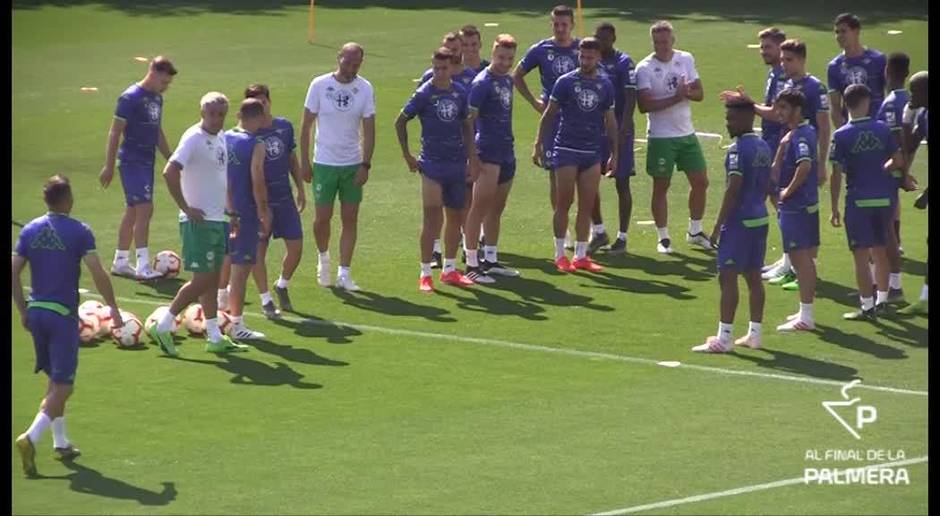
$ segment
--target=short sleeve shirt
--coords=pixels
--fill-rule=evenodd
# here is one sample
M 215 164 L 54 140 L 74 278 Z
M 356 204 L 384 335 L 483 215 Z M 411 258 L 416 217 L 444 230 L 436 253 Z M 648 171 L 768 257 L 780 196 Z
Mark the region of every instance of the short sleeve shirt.
M 158 144 L 162 116 L 163 98 L 159 93 L 150 92 L 137 84 L 132 84 L 122 93 L 117 102 L 114 117 L 126 122 L 120 147 L 118 151 L 118 157 L 123 162 L 136 162 L 153 164 L 155 156 L 155 149 Z
M 228 155 L 223 131 L 213 135 L 206 132 L 201 128 L 201 123 L 197 123 L 184 132 L 177 147 L 170 160 L 181 167 L 181 186 L 184 199 L 189 206 L 200 209 L 204 212 L 206 220 L 224 222 L 227 199 L 227 173 Z M 179 217 L 180 221 L 185 221 L 189 218 L 181 211 Z
M 651 54 L 642 60 L 636 67 L 636 85 L 638 91 L 649 90 L 654 100 L 660 100 L 674 96 L 681 79 L 690 84 L 700 78 L 693 57 L 690 53 L 675 49 L 671 61 L 664 63 Z M 691 102 L 686 99 L 666 109 L 647 113 L 648 126 L 647 135 L 651 138 L 671 138 L 691 135 L 695 132 L 691 117 Z
M 358 165 L 362 162 L 361 135 L 361 119 L 375 116 L 376 108 L 373 87 L 365 78 L 358 76 L 349 83 L 344 84 L 335 79 L 333 72 L 316 77 L 311 83 L 305 100 L 305 108 L 317 116 L 313 162 L 325 165 L 340 166 Z

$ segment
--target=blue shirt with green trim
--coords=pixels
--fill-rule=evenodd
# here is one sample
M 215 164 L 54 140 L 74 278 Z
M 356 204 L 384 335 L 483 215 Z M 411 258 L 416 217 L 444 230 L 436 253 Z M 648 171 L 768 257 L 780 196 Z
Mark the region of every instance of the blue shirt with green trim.
M 743 134 L 732 143 L 727 152 L 725 161 L 726 181 L 730 181 L 731 176 L 738 175 L 743 179 L 737 205 L 729 216 L 726 223 L 731 224 L 742 224 L 748 227 L 762 226 L 768 223 L 768 213 L 765 200 L 768 192 L 773 157 L 769 145 L 754 132 Z
M 786 188 L 795 176 L 799 164 L 806 161 L 810 162 L 810 171 L 806 179 L 801 186 L 784 201 L 778 204 L 781 209 L 789 211 L 815 207 L 818 203 L 818 193 L 817 189 L 818 179 L 817 154 L 817 130 L 805 119 L 801 124 L 791 131 L 791 138 L 783 156 L 778 187 L 780 191 Z
M 61 305 L 75 316 L 79 302 L 78 285 L 81 273 L 81 260 L 87 253 L 95 251 L 95 238 L 90 228 L 83 223 L 66 215 L 50 212 L 29 222 L 21 231 L 14 252 L 28 261 L 30 270 L 31 291 L 30 300 Z
M 237 127 L 224 132 L 224 137 L 228 154 L 227 169 L 227 176 L 228 190 L 232 200 L 233 207 L 241 218 L 252 219 L 257 218 L 257 205 L 254 198 L 253 183 L 251 172 L 251 163 L 254 149 L 256 144 L 265 141 L 259 136 L 247 132 Z
M 881 205 L 889 205 L 890 201 L 897 189 L 897 181 L 882 167 L 899 148 L 899 146 L 886 123 L 867 117 L 853 120 L 839 128 L 833 135 L 831 148 L 830 161 L 839 164 L 846 177 L 846 202 L 862 207 Z

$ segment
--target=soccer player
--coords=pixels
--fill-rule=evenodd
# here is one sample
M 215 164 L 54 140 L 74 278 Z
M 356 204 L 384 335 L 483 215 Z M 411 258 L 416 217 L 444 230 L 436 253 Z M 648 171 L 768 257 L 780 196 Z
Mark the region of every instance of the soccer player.
M 890 91 L 877 112 L 877 119 L 887 124 L 891 130 L 896 142 L 903 151 L 904 145 L 903 120 L 903 111 L 909 100 L 909 96 L 904 86 L 909 72 L 909 57 L 903 53 L 896 52 L 888 56 L 885 73 Z M 886 245 L 890 267 L 888 297 L 888 304 L 905 302 L 901 280 L 900 208 L 898 189 L 909 191 L 917 190 L 916 184 L 909 172 L 910 163 L 906 163 L 902 169 L 893 173 L 897 181 L 897 188 L 893 190 L 892 201 L 895 208 L 892 238 Z
M 227 169 L 228 159 L 225 139 L 222 131 L 229 104 L 228 99 L 220 92 L 208 92 L 200 99 L 201 121 L 186 130 L 163 172 L 169 192 L 180 209 L 179 215 L 184 269 L 193 273 L 192 279 L 180 288 L 162 319 L 149 330 L 149 334 L 158 344 L 165 354 L 175 357 L 179 356 L 170 331 L 174 320 L 190 303 L 199 300 L 204 310 L 207 340 L 206 351 L 216 353 L 235 351 L 247 351 L 247 346 L 235 343 L 220 331 L 217 318 L 217 294 L 223 258 L 226 254 L 227 235 L 225 217 L 233 214 L 232 200 L 227 187 Z
M 780 119 L 786 124 L 788 131 L 781 141 L 772 167 L 771 182 L 778 192 L 776 196 L 778 217 L 784 250 L 788 253 L 796 272 L 800 301 L 800 310 L 785 323 L 777 327 L 779 332 L 810 331 L 815 329 L 813 314 L 813 302 L 815 294 L 816 272 L 814 256 L 819 245 L 818 186 L 817 144 L 818 140 L 816 131 L 802 112 L 807 98 L 804 93 L 794 88 L 786 88 L 778 94 L 774 107 L 780 114 Z
M 143 80 L 128 87 L 119 98 L 108 136 L 105 164 L 100 174 L 100 183 L 106 189 L 113 179 L 116 158 L 120 159 L 119 168 L 122 186 L 125 194 L 126 209 L 118 230 L 118 244 L 111 270 L 112 274 L 144 280 L 149 280 L 161 277 L 149 264 L 149 226 L 153 213 L 153 198 L 155 147 L 159 149 L 165 159 L 169 159 L 171 153 L 161 126 L 164 94 L 177 72 L 171 61 L 163 56 L 158 56 L 150 62 L 147 74 Z M 129 251 L 132 239 L 136 244 L 136 269 L 129 264 Z
M 518 276 L 518 271 L 501 265 L 498 260 L 497 248 L 500 231 L 500 221 L 512 184 L 516 169 L 512 123 L 513 80 L 510 74 L 518 44 L 510 34 L 500 34 L 494 42 L 492 52 L 492 63 L 480 73 L 472 83 L 468 94 L 469 120 L 476 128 L 475 142 L 481 164 L 478 177 L 473 186 L 474 192 L 472 202 L 465 225 L 465 250 L 467 258 L 467 277 L 476 282 L 490 283 L 494 280 L 489 275 Z M 484 256 L 481 263 L 478 254 L 481 223 L 485 226 Z
M 720 211 L 710 239 L 717 246 L 717 261 L 721 291 L 721 305 L 718 335 L 708 337 L 703 344 L 693 347 L 693 351 L 715 353 L 732 351 L 733 322 L 738 302 L 738 275 L 743 275 L 748 285 L 749 293 L 750 319 L 748 334 L 733 343 L 757 349 L 761 346 L 761 329 L 765 295 L 761 272 L 765 254 L 769 220 L 766 202 L 770 181 L 770 170 L 773 158 L 769 144 L 753 132 L 754 111 L 752 102 L 739 99 L 728 99 L 726 103 L 726 118 L 729 135 L 734 139 L 728 150 L 725 163 L 727 173 L 726 190 Z
M 455 268 L 462 213 L 468 180 L 473 181 L 481 165 L 475 149 L 473 124 L 467 119 L 467 91 L 451 79 L 451 65 L 460 59 L 459 55 L 442 46 L 432 55 L 434 74 L 431 80 L 419 86 L 396 119 L 395 126 L 404 159 L 410 170 L 421 174 L 424 217 L 420 242 L 421 268 L 419 279 L 419 291 L 431 293 L 434 289 L 431 271 L 433 241 L 441 232 L 441 205 L 446 215 L 446 225 L 444 229 L 444 261 L 440 278 L 443 283 L 464 287 L 473 285 L 474 281 L 466 277 Z M 418 160 L 414 158 L 409 149 L 407 123 L 416 116 L 420 119 L 422 130 L 422 149 Z
M 639 110 L 648 117 L 646 171 L 653 179 L 651 207 L 658 234 L 657 252 L 668 254 L 673 252 L 668 231 L 668 213 L 667 196 L 674 168 L 685 172 L 691 187 L 688 200 L 690 219 L 686 241 L 708 250 L 714 249 L 702 226 L 708 185 L 705 159 L 691 120 L 691 101 L 701 102 L 704 97 L 703 86 L 691 53 L 674 49 L 675 38 L 673 26 L 668 21 L 658 21 L 649 28 L 655 51 L 637 65 L 636 72 Z
M 481 60 L 480 55 L 481 40 L 479 30 L 474 25 L 466 25 L 457 32 L 450 32 L 444 35 L 442 42 L 442 46 L 447 48 L 459 56 L 460 60 L 452 68 L 452 79 L 467 90 L 477 74 L 489 64 L 486 60 Z M 433 75 L 433 67 L 425 71 L 418 84 L 423 84 L 431 79 Z
M 311 129 L 316 121 L 316 130 L 313 167 L 313 185 L 315 208 L 314 232 L 318 250 L 318 283 L 325 288 L 331 284 L 329 250 L 330 226 L 335 200 L 338 194 L 341 207 L 342 232 L 340 240 L 340 261 L 335 286 L 348 291 L 360 290 L 349 273 L 357 236 L 359 206 L 363 197 L 363 186 L 368 180 L 375 143 L 375 96 L 371 83 L 357 74 L 364 59 L 364 48 L 357 43 L 351 42 L 343 45 L 337 56 L 338 67 L 336 71 L 318 76 L 311 82 L 306 98 L 301 133 L 301 164 L 303 177 L 310 177 L 311 171 L 310 149 Z
M 914 137 L 904 139 L 908 142 L 905 163 L 911 163 L 918 147 L 921 138 L 926 138 L 929 143 L 928 120 L 928 71 L 921 71 L 916 73 L 911 77 L 909 85 L 910 91 L 910 101 L 905 110 L 904 116 L 905 134 L 914 133 Z M 898 311 L 902 316 L 928 315 L 928 275 L 925 274 L 925 281 L 918 301 Z M 925 188 L 923 193 L 918 197 L 914 207 L 920 209 L 927 209 L 928 203 L 928 188 Z M 914 125 L 916 117 L 916 128 Z
M 831 107 L 830 114 L 834 129 L 841 127 L 846 121 L 846 112 L 843 99 L 846 88 L 853 84 L 865 84 L 871 92 L 870 117 L 875 118 L 883 101 L 886 82 L 885 73 L 886 59 L 884 54 L 874 49 L 864 47 L 860 40 L 861 24 L 859 18 L 851 13 L 842 13 L 834 19 L 834 31 L 837 43 L 844 50 L 829 62 L 827 70 L 828 86 Z
M 231 274 L 229 286 L 229 311 L 233 325 L 229 334 L 237 340 L 252 340 L 265 338 L 265 334 L 248 329 L 243 322 L 243 311 L 247 279 L 256 265 L 257 255 L 261 238 L 267 238 L 271 231 L 272 211 L 268 203 L 268 194 L 265 174 L 266 144 L 259 134 L 263 124 L 267 122 L 264 105 L 259 99 L 249 98 L 242 102 L 238 114 L 239 122 L 238 126 L 224 133 L 224 142 L 228 152 L 227 175 L 228 194 L 234 212 L 233 217 L 237 222 L 228 242 L 228 253 L 231 263 Z
M 303 177 L 295 149 L 294 128 L 290 121 L 282 117 L 273 117 L 271 111 L 270 89 L 264 84 L 253 84 L 246 89 L 245 98 L 256 98 L 264 104 L 265 122 L 260 129 L 258 135 L 264 142 L 266 153 L 264 172 L 269 206 L 272 214 L 270 235 L 261 239 L 258 249 L 257 263 L 252 271 L 261 299 L 263 313 L 269 318 L 278 318 L 280 314 L 268 290 L 266 258 L 270 237 L 284 239 L 286 249 L 279 278 L 273 286 L 281 310 L 294 311 L 288 291 L 289 283 L 301 260 L 303 247 L 303 232 L 300 216 L 306 205 L 304 182 L 311 183 L 312 177 Z M 290 184 L 291 178 L 296 186 L 296 203 Z
M 552 130 L 556 116 L 560 117 L 552 154 L 554 175 L 557 195 L 554 214 L 555 262 L 558 271 L 564 273 L 582 270 L 599 273 L 603 268 L 591 260 L 587 253 L 592 211 L 599 184 L 602 166 L 607 171 L 616 171 L 618 157 L 617 124 L 614 113 L 615 95 L 614 86 L 606 76 L 599 73 L 600 43 L 592 36 L 579 41 L 579 68 L 560 77 L 553 87 L 549 102 L 540 123 L 532 157 L 537 166 L 544 157 L 543 137 Z M 574 261 L 568 261 L 564 243 L 570 208 L 575 195 L 577 189 L 578 205 L 575 224 L 576 238 Z M 611 153 L 607 163 L 601 164 L 600 145 L 603 130 L 605 131 Z
M 29 428 L 14 440 L 21 458 L 23 470 L 29 476 L 36 476 L 35 447 L 47 428 L 52 427 L 54 453 L 59 460 L 72 460 L 80 455 L 79 449 L 72 444 L 67 435 L 65 423 L 66 402 L 72 393 L 79 353 L 78 310 L 78 285 L 82 261 L 91 273 L 97 289 L 109 307 L 114 327 L 120 328 L 123 324 L 110 281 L 96 251 L 94 235 L 88 226 L 69 216 L 74 202 L 69 181 L 64 176 L 55 175 L 44 184 L 43 193 L 48 213 L 31 221 L 21 230 L 12 258 L 12 296 L 20 317 L 20 323 L 33 337 L 36 359 L 35 372 L 44 371 L 49 378 L 47 390 L 37 414 Z M 30 268 L 31 292 L 29 300 L 24 297 L 21 274 L 28 263 Z
M 630 188 L 630 178 L 635 175 L 633 150 L 634 140 L 634 123 L 633 119 L 636 102 L 636 87 L 635 66 L 629 55 L 616 49 L 613 45 L 616 41 L 616 29 L 611 23 L 602 23 L 596 28 L 594 36 L 601 44 L 601 61 L 599 70 L 607 75 L 613 84 L 615 93 L 615 114 L 618 126 L 618 142 L 619 150 L 617 170 L 604 176 L 614 178 L 618 197 L 619 230 L 617 238 L 610 247 L 611 253 L 625 253 L 627 245 L 627 235 L 632 208 L 632 194 Z M 591 254 L 610 243 L 602 220 L 600 196 L 599 191 L 592 215 L 592 237 L 587 251 Z M 606 141 L 602 140 L 601 162 L 606 163 L 609 152 L 606 146 Z
M 849 247 L 853 254 L 856 277 L 861 304 L 861 310 L 844 314 L 844 318 L 850 320 L 875 320 L 877 315 L 887 315 L 889 267 L 886 246 L 892 242 L 892 225 L 897 192 L 897 181 L 889 172 L 904 167 L 902 152 L 889 127 L 883 122 L 869 118 L 871 97 L 868 87 L 863 84 L 853 84 L 846 89 L 843 97 L 849 113 L 849 122 L 834 132 L 831 158 L 833 169 L 831 180 L 832 224 L 836 228 L 843 224 L 839 207 L 839 195 L 841 188 L 841 174 L 846 174 L 845 225 Z M 873 288 L 868 256 L 874 257 L 878 298 L 873 299 L 870 294 Z
M 551 10 L 553 37 L 537 42 L 529 48 L 514 70 L 513 77 L 515 88 L 541 117 L 549 102 L 549 97 L 556 81 L 561 76 L 575 69 L 578 65 L 578 56 L 579 40 L 573 36 L 574 20 L 574 11 L 566 5 L 558 5 Z M 554 126 L 543 134 L 544 141 L 540 142 L 544 154 L 540 156 L 536 165 L 540 165 L 549 171 L 550 195 L 550 203 L 554 211 L 556 204 L 556 185 L 551 167 L 553 162 L 552 156 L 554 141 L 560 119 L 556 118 Z M 535 68 L 539 69 L 540 79 L 542 90 L 539 98 L 534 97 L 525 81 L 525 76 Z

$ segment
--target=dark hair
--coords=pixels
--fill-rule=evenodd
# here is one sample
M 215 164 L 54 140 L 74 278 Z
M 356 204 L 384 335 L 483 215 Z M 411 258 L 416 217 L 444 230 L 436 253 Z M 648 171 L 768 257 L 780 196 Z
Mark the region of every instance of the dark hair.
M 243 120 L 255 118 L 264 114 L 264 107 L 262 102 L 256 98 L 246 98 L 241 103 L 239 111 L 239 116 Z
M 551 12 L 551 17 L 557 17 L 566 16 L 570 18 L 573 23 L 574 19 L 574 12 L 572 8 L 566 5 L 562 4 L 554 7 Z
M 586 37 L 581 39 L 579 45 L 579 50 L 595 50 L 600 51 L 600 42 L 596 38 L 592 37 Z
M 798 39 L 788 39 L 782 43 L 780 47 L 781 51 L 787 51 L 792 52 L 805 59 L 807 55 L 807 51 L 805 43 Z
M 609 22 L 603 22 L 598 24 L 595 30 L 595 34 L 604 31 L 609 31 L 612 33 L 616 34 L 616 29 L 614 25 Z
M 249 98 L 256 98 L 262 96 L 266 97 L 269 100 L 271 100 L 269 87 L 267 85 L 255 83 L 248 86 L 245 91 L 244 95 L 246 99 Z
M 501 34 L 497 36 L 494 42 L 494 48 L 504 48 L 513 50 L 517 49 L 517 41 L 512 35 L 508 34 Z
M 861 28 L 860 19 L 855 15 L 851 13 L 840 13 L 834 20 L 833 24 L 836 26 L 843 24 L 847 25 L 851 30 L 857 30 Z
M 462 38 L 468 38 L 474 36 L 480 37 L 480 33 L 476 26 L 471 24 L 467 24 L 460 29 L 459 33 Z
M 453 64 L 457 64 L 461 62 L 461 56 L 450 49 L 446 47 L 440 47 L 433 53 L 432 59 L 437 60 L 444 60 L 448 61 Z
M 887 66 L 891 73 L 895 78 L 904 79 L 910 74 L 910 59 L 907 54 L 900 52 L 894 52 L 889 55 L 887 59 Z
M 56 174 L 48 179 L 44 185 L 43 190 L 44 199 L 48 207 L 55 206 L 69 198 L 72 194 L 69 179 L 61 174 Z
M 725 107 L 730 110 L 740 111 L 747 112 L 752 114 L 755 112 L 754 107 L 754 101 L 738 98 L 736 99 L 731 99 L 726 102 Z
M 764 29 L 758 33 L 759 39 L 763 39 L 768 38 L 772 41 L 778 45 L 782 43 L 786 40 L 786 36 L 784 32 L 779 29 L 775 27 L 770 27 Z
M 442 43 L 446 43 L 457 40 L 462 40 L 462 36 L 457 32 L 448 32 L 443 36 Z
M 795 88 L 786 88 L 778 94 L 776 101 L 781 102 L 785 102 L 795 108 L 799 108 L 802 110 L 806 102 L 806 97 L 802 92 Z
M 161 55 L 154 58 L 150 64 L 150 70 L 155 72 L 167 74 L 174 77 L 178 72 L 172 63 L 169 59 Z
M 871 96 L 871 91 L 865 84 L 852 84 L 844 91 L 844 99 L 848 109 L 856 108 L 865 100 L 870 100 Z

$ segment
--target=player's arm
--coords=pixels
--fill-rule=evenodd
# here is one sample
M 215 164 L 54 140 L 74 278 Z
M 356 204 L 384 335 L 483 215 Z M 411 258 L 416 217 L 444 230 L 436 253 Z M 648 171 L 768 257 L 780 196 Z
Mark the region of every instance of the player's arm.
M 688 86 L 688 90 L 686 94 L 686 98 L 692 101 L 701 102 L 704 98 L 704 91 L 702 83 L 700 77 L 691 82 Z
M 670 97 L 662 99 L 653 99 L 652 93 L 651 89 L 647 88 L 638 90 L 638 106 L 641 113 L 646 113 L 660 111 L 671 107 L 685 100 L 685 93 L 680 94 L 680 89 L 677 89 L 676 94 Z
M 818 153 L 817 157 L 818 163 L 818 186 L 824 185 L 826 181 L 826 164 L 828 160 L 831 133 L 829 124 L 829 120 L 824 111 L 817 112 L 817 120 L 818 128 L 817 143 Z
M 832 126 L 837 129 L 843 125 L 844 125 L 845 121 L 843 117 L 843 98 L 841 93 L 836 90 L 830 90 L 828 94 L 830 103 L 830 118 L 832 122 Z
M 790 141 L 792 132 L 787 132 L 783 137 L 777 148 L 776 154 L 772 163 L 770 176 L 769 189 L 768 194 L 774 203 L 774 207 L 779 200 L 779 180 L 781 171 L 785 157 L 785 153 Z
M 104 269 L 97 253 L 93 249 L 84 255 L 82 260 L 92 276 L 96 289 L 110 308 L 113 327 L 120 327 L 124 325 L 117 304 L 110 279 L 108 274 Z
M 812 170 L 811 167 L 811 160 L 808 158 L 804 158 L 798 162 L 796 171 L 790 183 L 780 194 L 780 202 L 784 201 L 804 184 Z
M 841 227 L 841 213 L 839 207 L 839 199 L 841 191 L 843 169 L 841 164 L 833 160 L 832 165 L 832 174 L 830 179 L 831 217 L 830 221 L 833 227 Z
M 311 141 L 311 137 L 317 115 L 305 107 L 302 117 L 302 121 L 300 138 L 301 160 L 301 169 L 302 175 L 308 182 L 312 181 L 312 168 L 310 159 Z
M 543 135 L 550 133 L 553 122 L 559 109 L 558 102 L 551 98 L 548 105 L 542 115 L 538 128 L 534 145 L 532 158 L 533 162 L 536 166 L 544 166 L 541 162 L 543 154 Z
M 256 205 L 258 217 L 261 223 L 263 234 L 270 234 L 271 214 L 268 200 L 267 187 L 264 172 L 264 162 L 266 155 L 265 146 L 263 142 L 258 140 L 253 149 L 250 168 L 252 183 L 252 193 Z M 227 190 L 231 193 L 231 188 Z
M 895 170 L 904 170 L 906 166 L 904 159 L 903 152 L 899 147 L 892 155 L 892 156 L 884 165 L 884 170 L 889 173 Z
M 462 121 L 462 137 L 468 160 L 468 165 L 467 169 L 469 182 L 475 182 L 480 172 L 481 166 L 475 143 L 475 127 L 472 119 L 468 116 Z
M 615 112 L 612 105 L 611 109 L 606 112 L 605 117 L 605 122 L 606 136 L 608 140 L 608 147 L 610 150 L 610 155 L 608 163 L 601 163 L 602 173 L 604 168 L 612 175 L 616 172 L 619 155 L 619 148 L 618 141 L 619 137 Z
M 718 243 L 718 237 L 722 226 L 727 218 L 739 201 L 740 194 L 743 184 L 743 174 L 738 170 L 729 170 L 727 174 L 728 179 L 726 188 L 720 210 L 710 237 L 711 242 L 714 244 Z
M 126 126 L 126 121 L 122 118 L 115 116 L 112 121 L 109 131 L 106 148 L 106 156 L 105 163 L 99 178 L 101 184 L 104 188 L 108 187 L 113 178 L 118 149 L 120 141 Z
M 402 151 L 402 155 L 408 166 L 410 171 L 414 172 L 418 170 L 418 163 L 410 151 L 407 130 L 407 125 L 411 118 L 401 111 L 395 122 L 395 128 L 399 143 Z
M 158 148 L 165 160 L 169 160 L 171 156 L 171 152 L 164 132 L 161 125 L 159 131 L 158 144 Z
M 634 115 L 636 107 L 636 88 L 625 88 L 622 93 L 623 97 L 623 102 L 624 108 L 620 125 L 619 136 L 620 141 L 618 147 L 624 145 L 631 136 L 635 134 Z
M 530 90 L 525 80 L 525 77 L 530 70 L 527 70 L 522 67 L 521 61 L 515 68 L 512 75 L 515 88 L 530 105 L 539 113 L 543 113 L 546 107 L 540 99 L 536 99 Z
M 372 116 L 364 117 L 361 122 L 363 131 L 362 144 L 362 149 L 363 163 L 360 165 L 354 180 L 356 185 L 361 186 L 368 181 L 375 144 L 375 114 L 370 115 Z
M 14 304 L 20 315 L 21 323 L 24 328 L 28 329 L 27 318 L 27 303 L 24 294 L 21 279 L 22 272 L 27 262 L 26 258 L 15 253 L 12 257 L 12 293 Z
M 204 212 L 200 209 L 189 206 L 183 195 L 181 185 L 181 177 L 182 165 L 171 159 L 166 165 L 164 169 L 163 174 L 169 193 L 182 212 L 193 221 L 200 222 L 204 221 Z

